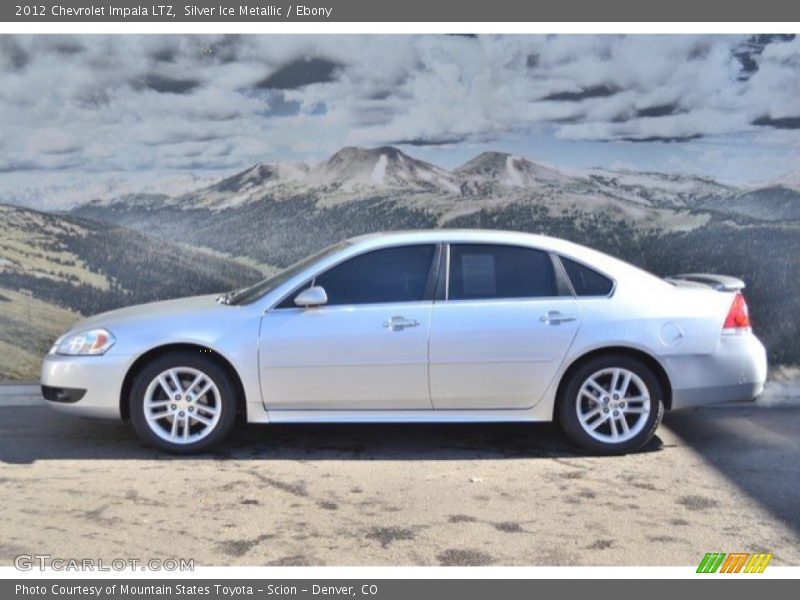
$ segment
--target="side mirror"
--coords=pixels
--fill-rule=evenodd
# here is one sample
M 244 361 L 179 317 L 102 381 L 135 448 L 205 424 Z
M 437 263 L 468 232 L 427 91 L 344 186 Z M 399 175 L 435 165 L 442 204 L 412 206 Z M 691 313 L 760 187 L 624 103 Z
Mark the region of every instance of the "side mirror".
M 319 286 L 313 286 L 302 291 L 293 299 L 296 306 L 307 308 L 315 307 L 325 305 L 328 301 L 327 293 L 323 287 Z

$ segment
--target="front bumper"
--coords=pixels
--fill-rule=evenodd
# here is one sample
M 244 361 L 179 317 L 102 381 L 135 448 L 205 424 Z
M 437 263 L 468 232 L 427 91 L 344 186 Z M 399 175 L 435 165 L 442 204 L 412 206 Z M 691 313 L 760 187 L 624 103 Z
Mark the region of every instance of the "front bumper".
M 676 409 L 717 403 L 753 400 L 762 393 L 767 377 L 767 354 L 763 344 L 751 333 L 721 335 L 715 351 L 707 355 L 692 355 L 674 356 L 667 358 L 665 362 L 672 382 L 672 408 Z
M 45 394 L 46 404 L 59 411 L 82 416 L 116 419 L 121 419 L 120 404 L 121 387 L 128 369 L 134 357 L 110 354 L 99 356 L 66 356 L 50 354 L 44 358 L 41 373 L 41 386 L 49 388 L 55 388 L 59 390 L 77 390 L 86 391 L 76 400 L 72 400 L 77 394 L 71 394 L 68 401 L 64 399 L 48 400 Z
M 48 401 L 63 403 L 74 403 L 79 401 L 86 394 L 86 389 L 74 388 L 53 387 L 42 384 L 41 388 L 43 398 Z

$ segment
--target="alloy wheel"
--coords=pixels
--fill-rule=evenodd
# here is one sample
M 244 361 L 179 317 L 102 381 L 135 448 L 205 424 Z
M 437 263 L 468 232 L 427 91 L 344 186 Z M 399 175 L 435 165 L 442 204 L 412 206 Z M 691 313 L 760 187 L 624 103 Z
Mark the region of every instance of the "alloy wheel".
M 160 373 L 149 384 L 144 395 L 144 413 L 148 427 L 160 438 L 173 444 L 190 444 L 203 439 L 213 431 L 220 419 L 222 406 L 220 393 L 218 387 L 208 375 L 197 369 L 189 367 L 174 367 Z
M 594 439 L 606 443 L 614 444 L 626 442 L 640 433 L 647 423 L 651 408 L 650 394 L 643 380 L 632 371 L 624 368 L 604 368 L 594 373 L 583 382 L 577 395 L 576 402 L 578 421 L 585 432 Z

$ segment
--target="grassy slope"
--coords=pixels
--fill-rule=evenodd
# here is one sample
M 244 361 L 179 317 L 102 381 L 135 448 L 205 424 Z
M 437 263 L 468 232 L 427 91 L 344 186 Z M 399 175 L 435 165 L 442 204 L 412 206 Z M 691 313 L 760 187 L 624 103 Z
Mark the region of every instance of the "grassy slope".
M 0 288 L 0 379 L 17 380 L 37 380 L 42 357 L 48 350 L 56 338 L 73 324 L 81 316 L 77 313 L 33 298 L 28 295 L 11 290 Z
M 155 300 L 229 290 L 255 281 L 262 276 L 261 271 L 219 255 L 178 246 L 167 241 L 121 227 L 102 224 L 74 217 L 54 215 L 0 204 L 0 379 L 37 378 L 41 357 L 55 338 L 83 314 L 92 314 L 128 305 Z

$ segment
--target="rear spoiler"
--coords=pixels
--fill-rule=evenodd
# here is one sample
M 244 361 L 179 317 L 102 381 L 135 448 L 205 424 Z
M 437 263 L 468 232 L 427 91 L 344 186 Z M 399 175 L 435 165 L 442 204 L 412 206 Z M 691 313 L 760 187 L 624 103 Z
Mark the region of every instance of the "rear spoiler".
M 734 277 L 721 275 L 697 273 L 670 276 L 665 278 L 666 281 L 675 285 L 701 285 L 713 288 L 718 291 L 735 292 L 745 288 L 745 283 L 740 279 Z

